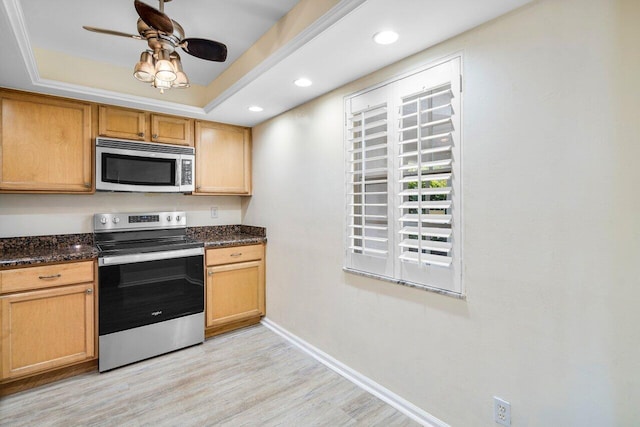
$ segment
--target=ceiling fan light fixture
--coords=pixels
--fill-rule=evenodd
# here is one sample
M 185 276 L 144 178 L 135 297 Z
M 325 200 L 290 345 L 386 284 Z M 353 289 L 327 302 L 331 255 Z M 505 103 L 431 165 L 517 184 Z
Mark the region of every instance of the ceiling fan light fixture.
M 169 54 L 164 50 L 159 50 L 157 54 L 157 58 L 155 66 L 155 76 L 156 80 L 160 80 L 166 82 L 172 82 L 177 79 L 176 71 L 173 65 L 169 59 Z
M 136 79 L 146 83 L 150 83 L 152 87 L 158 88 L 162 94 L 166 88 L 190 88 L 190 82 L 182 67 L 180 57 L 174 49 L 180 48 L 189 55 L 209 61 L 224 62 L 227 58 L 227 45 L 216 41 L 199 38 L 185 38 L 185 33 L 183 27 L 164 13 L 164 4 L 172 0 L 159 0 L 159 9 L 154 8 L 139 0 L 134 0 L 134 6 L 139 17 L 137 21 L 137 28 L 138 34 L 133 34 L 87 26 L 82 27 L 89 31 L 146 41 L 148 49 L 141 54 L 140 61 L 135 64 L 133 74 Z
M 190 87 L 190 83 L 187 76 L 186 75 L 183 71 L 178 71 L 176 74 L 176 78 L 177 79 L 172 82 L 172 88 L 186 88 Z
M 165 88 L 166 89 L 171 89 L 172 85 L 172 83 L 155 78 L 154 83 L 153 81 L 152 86 L 160 90 L 160 93 L 164 93 Z
M 134 70 L 134 77 L 138 80 L 144 82 L 149 83 L 153 81 L 155 77 L 155 68 L 153 62 L 153 57 L 151 52 L 146 51 L 141 54 L 140 61 L 135 65 Z
M 183 71 L 183 70 L 180 57 L 178 53 L 176 52 L 172 52 L 169 56 L 171 64 L 172 64 L 176 72 L 178 72 Z
M 176 79 L 172 83 L 172 88 L 186 88 L 190 87 L 190 84 L 187 75 L 184 73 L 179 54 L 176 52 L 172 52 L 170 55 L 170 61 L 173 67 L 176 72 Z

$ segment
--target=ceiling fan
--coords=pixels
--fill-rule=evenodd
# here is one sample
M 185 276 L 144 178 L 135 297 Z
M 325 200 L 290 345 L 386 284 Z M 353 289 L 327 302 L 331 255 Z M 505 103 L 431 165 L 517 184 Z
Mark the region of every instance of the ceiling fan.
M 193 56 L 209 61 L 224 62 L 227 56 L 227 48 L 225 44 L 216 41 L 199 38 L 186 38 L 183 27 L 164 13 L 164 3 L 172 0 L 159 0 L 159 10 L 154 8 L 139 0 L 134 0 L 134 6 L 140 18 L 137 21 L 137 27 L 138 35 L 88 26 L 82 27 L 89 31 L 147 41 L 148 49 L 144 51 L 134 69 L 134 75 L 138 80 L 149 83 L 154 87 L 159 88 L 162 94 L 165 89 L 189 87 L 189 81 L 182 68 L 179 55 L 175 50 L 179 47 L 185 52 Z

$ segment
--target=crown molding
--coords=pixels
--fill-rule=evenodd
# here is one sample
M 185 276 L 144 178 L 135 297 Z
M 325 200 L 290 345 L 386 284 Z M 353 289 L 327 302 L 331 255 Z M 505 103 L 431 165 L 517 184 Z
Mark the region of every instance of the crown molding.
M 18 0 L 1 0 L 7 15 L 15 37 L 19 47 L 20 52 L 32 83 L 34 83 L 40 80 L 40 76 L 38 70 L 36 61 L 32 50 L 30 41 L 26 27 L 23 13 Z
M 172 102 L 164 101 L 95 88 L 51 80 L 44 79 L 40 79 L 32 84 L 36 87 L 43 88 L 42 92 L 63 96 L 75 95 L 74 98 L 100 103 L 106 101 L 110 104 L 177 115 L 198 118 L 205 118 L 206 113 L 202 108 L 189 105 Z

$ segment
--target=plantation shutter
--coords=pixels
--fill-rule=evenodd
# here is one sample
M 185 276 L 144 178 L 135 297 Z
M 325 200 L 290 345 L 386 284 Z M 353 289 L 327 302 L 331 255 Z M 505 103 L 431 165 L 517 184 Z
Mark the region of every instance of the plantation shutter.
M 461 116 L 460 57 L 450 60 L 397 79 L 377 88 L 345 99 L 346 205 L 346 268 L 421 286 L 462 294 L 461 269 L 461 144 L 460 133 Z
M 455 291 L 460 287 L 459 273 L 460 207 L 459 189 L 460 171 L 459 126 L 460 122 L 459 109 L 460 105 L 459 68 L 457 61 L 451 61 L 409 77 L 399 84 L 397 95 L 398 102 L 397 157 L 398 194 L 397 198 L 398 208 L 397 255 L 401 279 L 438 288 Z
M 347 248 L 352 267 L 379 274 L 387 275 L 392 273 L 392 260 L 390 256 L 389 195 L 390 182 L 389 163 L 392 153 L 388 143 L 389 129 L 387 91 L 384 87 L 351 99 L 348 105 L 346 121 L 347 159 Z
M 437 265 L 448 267 L 451 263 L 451 245 L 450 240 L 452 232 L 451 170 L 452 160 L 452 109 L 451 104 L 452 96 L 451 85 L 447 84 L 402 99 L 399 131 L 400 137 L 399 164 L 401 189 L 400 245 L 400 259 L 404 261 Z

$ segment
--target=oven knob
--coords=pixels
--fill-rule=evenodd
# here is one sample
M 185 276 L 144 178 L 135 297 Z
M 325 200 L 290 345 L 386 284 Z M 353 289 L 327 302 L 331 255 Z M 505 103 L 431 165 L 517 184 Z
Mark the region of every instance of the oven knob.
M 167 221 L 170 221 L 168 222 L 172 221 L 172 217 L 171 216 L 167 216 Z
M 181 217 L 179 215 L 177 216 L 176 217 L 176 221 L 180 221 Z
M 107 223 L 108 221 L 106 217 L 101 217 L 100 221 L 103 225 Z
M 120 222 L 120 219 L 118 217 L 114 217 L 112 221 L 113 221 L 114 224 L 116 224 Z

